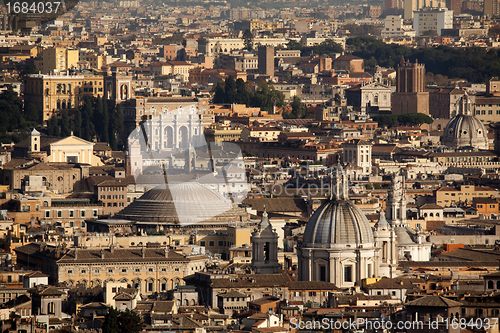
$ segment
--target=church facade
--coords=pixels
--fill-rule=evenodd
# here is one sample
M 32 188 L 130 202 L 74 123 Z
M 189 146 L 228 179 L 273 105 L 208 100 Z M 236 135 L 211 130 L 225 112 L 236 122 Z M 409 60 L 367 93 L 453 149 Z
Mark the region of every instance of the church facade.
M 396 271 L 399 260 L 429 261 L 430 255 L 431 243 L 426 242 L 423 232 L 419 230 L 415 232 L 410 229 L 406 221 L 406 201 L 404 189 L 404 178 L 401 174 L 394 175 L 388 199 L 386 212 L 381 211 L 379 220 L 372 229 L 364 213 L 353 203 L 349 200 L 347 187 L 348 179 L 342 167 L 338 166 L 332 181 L 332 191 L 329 199 L 316 210 L 308 222 L 305 230 L 302 244 L 297 248 L 299 276 L 299 281 L 323 281 L 330 282 L 341 288 L 347 288 L 361 285 L 363 279 L 374 277 L 396 277 Z

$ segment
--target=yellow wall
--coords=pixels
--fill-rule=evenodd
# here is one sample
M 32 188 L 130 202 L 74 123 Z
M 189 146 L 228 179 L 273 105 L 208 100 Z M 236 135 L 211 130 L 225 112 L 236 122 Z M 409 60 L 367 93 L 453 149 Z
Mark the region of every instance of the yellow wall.
M 25 93 L 25 100 L 34 102 L 39 111 L 43 113 L 43 121 L 46 121 L 54 115 L 62 114 L 62 111 L 66 109 L 74 109 L 82 105 L 85 96 L 103 97 L 104 93 L 104 81 L 103 76 L 85 75 L 70 76 L 52 75 L 31 75 L 26 78 Z M 67 107 L 63 107 L 63 101 L 66 106 Z M 66 89 L 62 90 L 63 85 Z
M 74 156 L 78 158 L 76 162 L 90 164 L 94 166 L 98 166 L 96 159 L 100 161 L 100 159 L 93 155 L 93 143 L 84 140 L 73 136 L 66 138 L 61 140 L 55 143 L 51 144 L 51 151 L 48 157 L 48 162 L 68 162 L 66 157 Z
M 455 189 L 448 191 L 439 191 L 439 190 L 435 192 L 436 200 L 436 204 L 445 207 L 457 202 L 460 201 L 464 202 L 466 200 L 471 203 L 474 197 L 488 197 L 497 195 L 497 191 L 490 189 L 489 191 L 485 188 L 478 187 L 476 191 L 475 185 L 461 185 L 459 190 Z
M 60 47 L 52 47 L 44 50 L 42 54 L 42 59 L 43 59 L 41 68 L 38 68 L 45 74 L 49 74 L 50 72 L 55 70 L 64 71 L 74 66 L 76 67 L 79 60 L 79 50 L 73 50 Z

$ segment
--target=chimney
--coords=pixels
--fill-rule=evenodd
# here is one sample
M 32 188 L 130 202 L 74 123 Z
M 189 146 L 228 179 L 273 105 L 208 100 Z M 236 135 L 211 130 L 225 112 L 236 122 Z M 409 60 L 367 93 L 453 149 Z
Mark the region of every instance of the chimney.
M 168 258 L 169 248 L 167 245 L 164 250 L 165 258 Z
M 76 260 L 77 258 L 78 260 L 78 248 L 75 248 L 74 256 Z
M 101 259 L 104 259 L 104 250 L 102 247 L 100 251 L 101 257 Z
M 146 254 L 145 256 L 145 248 L 143 244 L 141 251 L 142 257 L 143 258 L 145 258 Z

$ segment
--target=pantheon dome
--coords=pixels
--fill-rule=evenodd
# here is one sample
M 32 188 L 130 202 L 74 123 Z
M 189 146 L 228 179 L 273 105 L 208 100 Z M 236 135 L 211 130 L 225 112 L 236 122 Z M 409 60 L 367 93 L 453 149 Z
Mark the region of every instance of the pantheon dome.
M 150 190 L 134 201 L 121 211 L 114 216 L 114 218 L 139 222 L 139 224 L 176 224 L 187 225 L 200 223 L 207 224 L 226 224 L 230 222 L 244 221 L 248 220 L 248 215 L 245 210 L 234 205 L 231 201 L 220 194 L 196 182 L 186 182 L 167 186 L 163 185 L 158 186 Z
M 472 147 L 478 149 L 489 149 L 487 130 L 481 121 L 473 115 L 474 110 L 472 110 L 471 103 L 469 96 L 466 94 L 456 102 L 456 107 L 457 115 L 448 122 L 441 139 L 441 143 L 446 146 L 453 148 Z

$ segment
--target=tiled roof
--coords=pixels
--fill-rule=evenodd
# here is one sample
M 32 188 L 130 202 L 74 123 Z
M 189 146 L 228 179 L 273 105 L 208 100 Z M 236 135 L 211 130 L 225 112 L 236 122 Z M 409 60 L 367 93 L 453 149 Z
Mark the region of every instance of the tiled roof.
M 440 296 L 426 296 L 409 302 L 405 304 L 408 306 L 427 307 L 441 307 L 446 308 L 453 307 L 457 307 L 462 305 L 462 303 Z
M 257 199 L 246 198 L 243 203 L 251 205 L 253 209 L 259 211 L 263 211 L 265 205 L 267 212 L 306 212 L 307 208 L 306 204 L 304 200 L 300 198 L 294 198 L 282 197 L 280 198 L 255 198 Z

